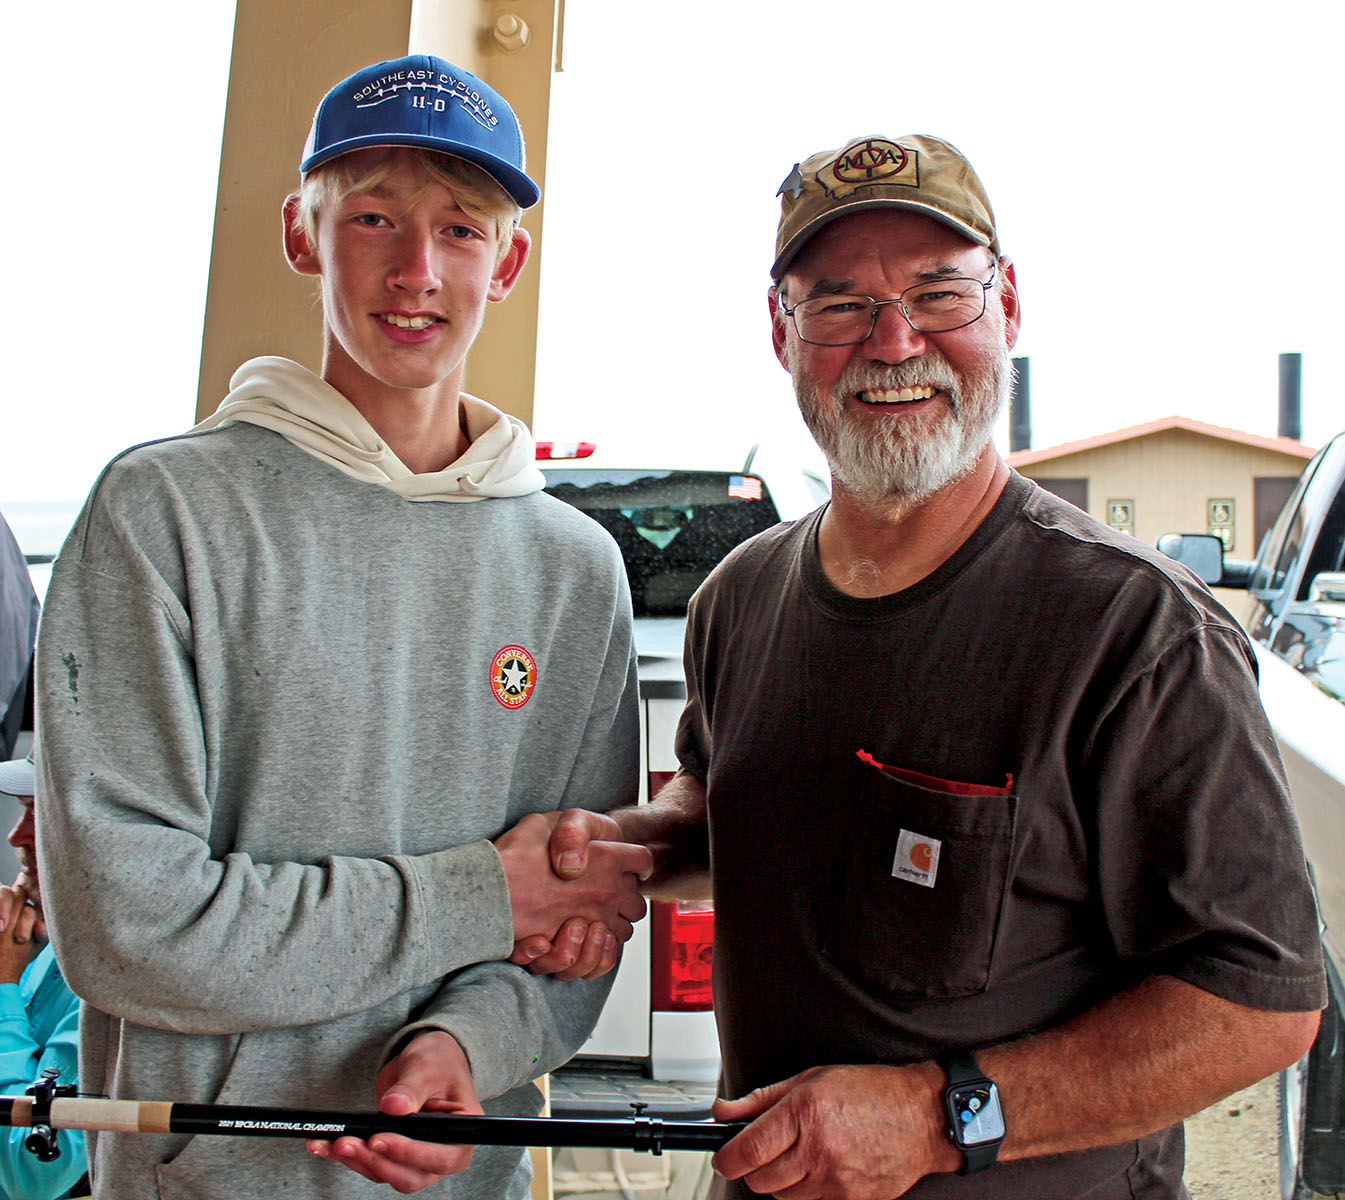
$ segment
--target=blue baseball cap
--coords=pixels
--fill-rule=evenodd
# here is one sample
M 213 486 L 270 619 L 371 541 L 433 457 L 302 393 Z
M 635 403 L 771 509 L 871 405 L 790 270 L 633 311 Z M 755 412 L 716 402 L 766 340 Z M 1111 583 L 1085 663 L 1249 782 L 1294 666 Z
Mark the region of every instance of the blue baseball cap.
M 365 67 L 331 89 L 319 104 L 300 165 L 301 175 L 342 154 L 372 147 L 422 147 L 453 155 L 475 164 L 494 178 L 522 209 L 531 207 L 541 198 L 538 186 L 527 176 L 523 134 L 513 111 L 501 95 L 479 78 L 434 55 L 413 55 Z

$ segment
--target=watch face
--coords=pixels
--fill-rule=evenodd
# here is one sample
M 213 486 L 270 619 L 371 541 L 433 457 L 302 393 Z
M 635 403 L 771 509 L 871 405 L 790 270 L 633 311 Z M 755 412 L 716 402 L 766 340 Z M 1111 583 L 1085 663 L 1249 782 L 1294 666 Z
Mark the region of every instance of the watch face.
M 975 1146 L 1001 1140 L 1005 1134 L 1005 1127 L 996 1086 L 992 1082 L 953 1089 L 949 1094 L 950 1114 L 954 1122 L 954 1136 L 961 1146 Z

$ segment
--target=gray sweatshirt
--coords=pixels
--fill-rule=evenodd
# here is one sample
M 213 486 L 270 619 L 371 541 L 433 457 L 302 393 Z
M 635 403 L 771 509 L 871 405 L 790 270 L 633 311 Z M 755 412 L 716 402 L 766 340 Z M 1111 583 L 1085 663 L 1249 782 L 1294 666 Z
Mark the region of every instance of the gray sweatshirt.
M 615 546 L 590 519 L 541 492 L 474 503 L 415 502 L 378 483 L 361 481 L 270 429 L 238 423 L 136 448 L 114 460 L 96 486 L 54 569 L 39 638 L 40 865 L 54 946 L 70 986 L 83 997 L 81 1087 L 127 1099 L 373 1108 L 373 1078 L 391 1042 L 416 1023 L 446 1029 L 464 1045 L 487 1112 L 532 1114 L 539 1102 L 530 1080 L 565 1061 L 589 1033 L 608 988 L 536 977 L 505 962 L 514 937 L 501 861 L 489 841 L 529 812 L 630 803 L 636 788 L 636 683 L 625 578 Z M 389 1193 L 288 1140 L 102 1134 L 89 1141 L 97 1197 L 357 1197 Z M 523 1194 L 528 1180 L 519 1150 L 480 1148 L 470 1169 L 427 1194 L 469 1198 Z

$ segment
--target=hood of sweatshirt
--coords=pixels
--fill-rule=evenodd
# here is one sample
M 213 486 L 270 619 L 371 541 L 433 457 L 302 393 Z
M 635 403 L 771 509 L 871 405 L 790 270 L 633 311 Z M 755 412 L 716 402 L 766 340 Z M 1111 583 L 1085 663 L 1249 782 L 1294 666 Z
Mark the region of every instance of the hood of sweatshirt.
M 198 432 L 242 420 L 275 431 L 308 453 L 362 481 L 379 484 L 412 501 L 466 501 L 526 495 L 541 489 L 546 481 L 536 465 L 534 440 L 523 422 L 464 392 L 461 397 L 470 444 L 461 457 L 438 472 L 414 474 L 383 441 L 375 429 L 349 400 L 311 371 L 288 359 L 273 356 L 254 358 L 240 366 L 231 379 L 230 391 L 213 414 L 193 428 Z

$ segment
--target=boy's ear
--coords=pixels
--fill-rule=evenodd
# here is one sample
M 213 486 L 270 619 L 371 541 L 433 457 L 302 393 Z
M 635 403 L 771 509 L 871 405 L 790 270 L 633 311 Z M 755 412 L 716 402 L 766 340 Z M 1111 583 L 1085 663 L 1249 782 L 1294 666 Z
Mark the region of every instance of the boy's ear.
M 292 269 L 300 275 L 319 275 L 320 271 L 315 250 L 308 237 L 296 220 L 299 207 L 299 195 L 291 194 L 286 198 L 282 209 L 283 229 L 282 233 L 285 256 Z
M 515 229 L 510 247 L 494 270 L 488 292 L 488 300 L 495 302 L 503 300 L 509 293 L 517 281 L 530 254 L 531 242 L 530 234 L 520 227 Z

